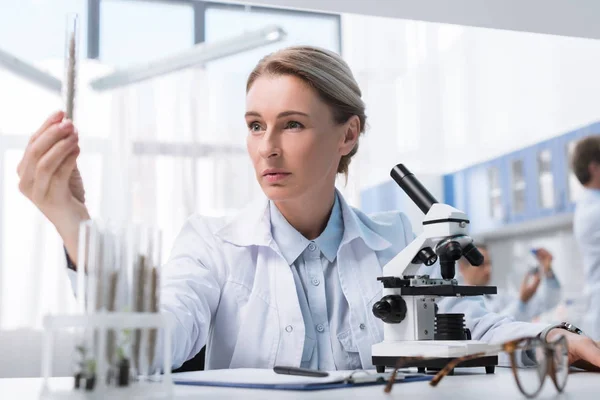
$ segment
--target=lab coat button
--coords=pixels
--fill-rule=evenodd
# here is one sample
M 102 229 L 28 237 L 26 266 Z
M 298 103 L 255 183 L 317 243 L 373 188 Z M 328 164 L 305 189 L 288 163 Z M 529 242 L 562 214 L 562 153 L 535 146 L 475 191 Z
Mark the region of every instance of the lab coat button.
M 360 329 L 363 330 L 366 328 L 365 324 L 363 323 L 362 322 L 359 326 Z
M 316 327 L 317 331 L 320 332 L 324 332 L 325 329 L 324 328 L 322 324 L 318 324 Z
M 293 327 L 290 325 L 289 325 L 285 327 L 285 330 L 289 333 L 293 331 Z
M 320 280 L 318 278 L 314 278 L 312 279 L 312 283 L 314 286 L 318 286 L 320 284 Z
M 316 247 L 317 246 L 313 243 L 310 243 L 308 247 L 310 251 L 315 251 Z

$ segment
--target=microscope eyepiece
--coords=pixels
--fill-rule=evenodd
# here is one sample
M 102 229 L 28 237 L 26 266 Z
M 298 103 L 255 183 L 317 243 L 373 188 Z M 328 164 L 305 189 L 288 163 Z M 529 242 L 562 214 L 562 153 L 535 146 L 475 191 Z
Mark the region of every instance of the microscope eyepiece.
M 397 164 L 391 171 L 390 175 L 395 181 L 405 192 L 424 214 L 427 214 L 432 205 L 438 202 L 433 196 L 407 168 L 402 164 Z
M 438 257 L 435 253 L 430 247 L 428 247 L 421 249 L 418 253 L 416 257 L 417 260 L 414 260 L 413 259 L 413 263 L 418 260 L 419 261 L 423 263 L 427 266 L 431 266 L 432 265 L 436 262 Z
M 463 252 L 463 256 L 468 260 L 471 265 L 475 266 L 479 266 L 483 264 L 484 258 L 483 254 L 478 250 L 476 246 L 471 243 L 464 247 Z

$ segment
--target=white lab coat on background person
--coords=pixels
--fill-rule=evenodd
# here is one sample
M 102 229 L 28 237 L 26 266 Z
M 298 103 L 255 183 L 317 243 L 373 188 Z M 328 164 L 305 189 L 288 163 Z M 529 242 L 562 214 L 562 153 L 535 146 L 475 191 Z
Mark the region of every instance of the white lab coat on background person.
M 551 277 L 543 277 L 541 282 L 534 295 L 527 302 L 523 302 L 519 297 L 519 293 L 512 293 L 502 290 L 498 290 L 499 293 L 495 295 L 484 295 L 484 302 L 487 308 L 491 311 L 498 314 L 509 316 L 518 321 L 523 321 L 527 322 L 532 320 L 543 313 L 554 308 L 560 303 L 561 295 L 561 286 L 555 275 Z
M 301 366 L 305 343 L 305 324 L 299 303 L 292 270 L 280 252 L 271 234 L 269 203 L 267 199 L 255 202 L 234 218 L 208 218 L 195 215 L 188 220 L 175 242 L 170 258 L 161 270 L 161 311 L 171 314 L 176 322 L 172 333 L 173 353 L 173 367 L 177 368 L 207 345 L 206 369 L 251 367 L 271 368 L 275 365 Z M 382 267 L 414 238 L 408 218 L 399 212 L 387 212 L 370 217 L 348 205 L 338 191 L 344 227 L 343 237 L 337 253 L 338 273 L 343 294 L 337 301 L 347 301 L 348 311 L 345 317 L 349 331 L 334 333 L 344 340 L 343 346 L 348 355 L 348 360 L 359 359 L 362 368 L 372 368 L 371 346 L 383 340 L 383 322 L 373 316 L 372 307 L 382 296 L 382 284 L 376 279 L 382 275 Z M 544 325 L 516 322 L 510 318 L 490 313 L 479 298 L 444 298 L 439 303 L 439 312 L 463 313 L 473 338 L 496 343 L 528 335 L 537 335 Z M 420 272 L 440 277 L 437 264 Z M 356 364 L 336 365 L 337 369 L 355 368 Z M 73 284 L 75 272 L 71 271 Z
M 573 226 L 575 238 L 578 244 L 582 257 L 584 274 L 584 283 L 583 292 L 587 306 L 587 312 L 583 315 L 581 328 L 586 334 L 595 340 L 600 340 L 600 189 L 584 188 L 581 197 L 578 201 L 575 209 Z

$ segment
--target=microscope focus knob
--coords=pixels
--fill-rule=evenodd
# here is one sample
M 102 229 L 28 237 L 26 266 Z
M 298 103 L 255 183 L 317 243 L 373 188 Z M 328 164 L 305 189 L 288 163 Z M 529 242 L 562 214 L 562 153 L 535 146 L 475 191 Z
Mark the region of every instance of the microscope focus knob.
M 402 297 L 398 295 L 390 295 L 382 297 L 382 299 L 374 304 L 372 309 L 374 316 L 386 323 L 400 323 L 405 319 L 407 310 L 406 303 Z

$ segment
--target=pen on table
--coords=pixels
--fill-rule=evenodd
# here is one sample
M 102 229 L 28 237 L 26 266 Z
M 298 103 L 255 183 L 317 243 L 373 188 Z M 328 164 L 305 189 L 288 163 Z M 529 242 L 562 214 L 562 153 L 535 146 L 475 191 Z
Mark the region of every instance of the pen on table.
M 275 366 L 273 369 L 275 373 L 280 374 L 313 377 L 326 377 L 329 375 L 328 372 L 303 368 L 296 367 L 282 366 Z

